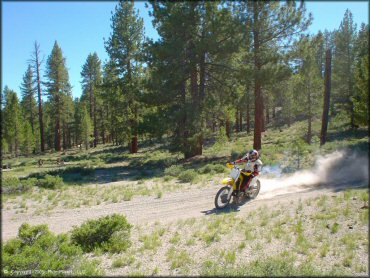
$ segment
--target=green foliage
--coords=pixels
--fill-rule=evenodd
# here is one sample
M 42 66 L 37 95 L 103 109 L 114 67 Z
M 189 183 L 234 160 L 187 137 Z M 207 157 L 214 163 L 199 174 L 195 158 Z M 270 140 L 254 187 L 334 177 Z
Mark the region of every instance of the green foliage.
M 88 149 L 91 141 L 95 138 L 92 137 L 93 128 L 89 114 L 88 114 L 86 106 L 84 106 L 82 116 L 81 123 L 81 127 L 82 139 L 84 143 L 86 149 Z
M 226 171 L 226 167 L 222 165 L 218 164 L 208 164 L 198 169 L 198 172 L 201 174 L 211 174 L 211 175 L 219 173 L 224 173 Z
M 143 242 L 143 248 L 146 250 L 155 250 L 160 246 L 162 245 L 162 242 L 160 238 L 160 234 L 157 232 L 155 232 L 150 235 L 145 235 L 139 238 L 140 241 Z
M 49 129 L 50 134 L 54 135 L 56 140 L 54 146 L 55 150 L 60 151 L 61 149 L 62 134 L 66 132 L 64 127 L 66 122 L 71 121 L 73 110 L 73 103 L 71 95 L 71 86 L 69 82 L 69 78 L 66 60 L 63 56 L 62 50 L 56 41 L 55 42 L 52 51 L 47 60 L 45 74 L 47 81 L 43 84 L 45 84 L 50 106 L 49 105 L 50 112 L 48 113 L 50 126 L 55 127 Z
M 184 171 L 183 167 L 179 165 L 173 165 L 165 169 L 164 174 L 167 175 L 171 176 L 176 177 L 180 175 L 180 173 Z
M 104 96 L 106 103 L 110 106 L 113 113 L 111 117 L 113 125 L 112 130 L 121 144 L 124 141 L 130 142 L 133 136 L 138 136 L 138 125 L 142 113 L 143 107 L 140 102 L 140 97 L 143 87 L 143 72 L 142 63 L 144 36 L 144 26 L 143 19 L 139 17 L 138 11 L 135 11 L 134 2 L 120 1 L 116 6 L 111 18 L 111 22 L 112 32 L 109 38 L 105 42 L 105 47 L 110 59 L 106 67 L 106 71 L 105 86 L 109 87 L 112 94 Z
M 33 276 L 41 275 L 63 276 L 67 273 L 80 275 L 89 273 L 91 275 L 101 274 L 96 265 L 90 263 L 82 260 L 82 250 L 77 246 L 71 244 L 67 235 L 63 234 L 57 236 L 50 232 L 46 225 L 31 226 L 25 222 L 19 229 L 17 238 L 10 240 L 4 244 L 2 249 L 3 269 L 4 274 L 8 273 L 17 276 L 16 271 L 31 271 Z
M 36 184 L 37 180 L 38 179 L 32 178 L 34 179 L 20 180 L 15 177 L 6 177 L 2 179 L 2 191 L 4 194 L 8 194 L 21 193 L 29 191 L 32 187 L 32 186 Z
M 113 215 L 102 217 L 96 220 L 88 220 L 79 227 L 74 228 L 71 233 L 71 241 L 82 248 L 86 252 L 90 252 L 97 248 L 114 253 L 124 251 L 131 245 L 130 236 L 131 225 L 127 222 L 126 217 L 116 214 Z
M 332 81 L 332 100 L 333 104 L 332 113 L 338 112 L 340 110 L 344 111 L 350 119 L 350 123 L 353 127 L 354 114 L 352 97 L 353 98 L 354 93 L 355 77 L 354 71 L 355 57 L 356 25 L 353 20 L 353 16 L 350 10 L 347 8 L 339 28 L 335 33 L 335 50 L 333 58 Z
M 131 255 L 129 256 L 125 255 L 116 259 L 112 262 L 112 267 L 114 268 L 118 268 L 126 266 L 128 266 L 132 265 L 135 261 L 135 257 Z
M 254 261 L 246 265 L 239 266 L 237 267 L 220 265 L 219 262 L 212 261 L 208 260 L 203 263 L 201 271 L 201 276 L 224 276 L 228 277 L 239 276 L 260 276 L 264 277 L 281 276 L 296 276 L 300 275 L 307 276 L 316 276 L 322 274 L 322 271 L 318 270 L 311 264 L 306 262 L 295 266 L 295 258 L 291 255 L 280 255 L 273 257 L 269 257 L 259 260 Z
M 357 93 L 353 100 L 354 104 L 355 119 L 357 123 L 364 126 L 368 125 L 369 115 L 369 109 L 368 105 L 369 97 L 369 57 L 365 56 L 359 62 L 356 69 L 356 85 Z
M 299 169 L 300 169 L 302 164 L 302 160 L 304 156 L 307 152 L 307 143 L 303 140 L 301 138 L 297 138 L 299 139 L 294 140 L 291 145 L 291 152 L 296 162 L 296 168 Z
M 22 138 L 23 132 L 23 127 L 21 113 L 21 109 L 18 97 L 16 92 L 12 90 L 11 91 L 6 85 L 3 92 L 4 98 L 4 106 L 1 111 L 2 115 L 2 121 L 3 134 L 2 132 L 3 137 L 6 141 L 10 152 L 17 156 L 20 148 L 23 137 Z
M 212 148 L 214 152 L 219 152 L 225 144 L 226 143 L 228 142 L 228 138 L 226 134 L 226 129 L 223 127 L 221 127 L 219 131 L 219 133 L 216 139 L 216 141 Z
M 44 188 L 50 189 L 54 189 L 59 188 L 64 185 L 62 177 L 56 176 L 47 175 L 42 179 L 37 180 L 36 185 L 37 186 Z
M 23 138 L 21 147 L 22 151 L 22 153 L 26 155 L 30 155 L 35 148 L 36 147 L 36 143 L 35 136 L 32 130 L 30 123 L 27 121 L 25 121 L 23 125 Z
M 198 175 L 197 174 L 195 170 L 191 169 L 190 169 L 181 172 L 178 177 L 181 182 L 186 182 L 184 183 L 190 182 L 190 183 L 195 181 Z

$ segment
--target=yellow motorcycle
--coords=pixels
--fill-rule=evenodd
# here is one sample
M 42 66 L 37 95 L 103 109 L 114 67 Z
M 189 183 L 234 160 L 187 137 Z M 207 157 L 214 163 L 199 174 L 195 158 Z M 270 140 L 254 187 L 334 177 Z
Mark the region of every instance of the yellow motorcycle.
M 231 170 L 229 178 L 223 179 L 221 183 L 224 185 L 217 193 L 215 199 L 215 207 L 218 209 L 222 209 L 226 207 L 230 204 L 231 198 L 233 197 L 233 204 L 239 205 L 243 203 L 243 201 L 256 198 L 260 190 L 261 184 L 258 179 L 251 183 L 248 188 L 244 191 L 237 190 L 237 185 L 236 183 L 240 177 L 240 184 L 243 184 L 243 175 L 249 176 L 252 174 L 244 171 L 242 176 L 241 173 L 241 169 L 236 166 L 236 165 L 231 163 L 227 163 L 226 166 Z

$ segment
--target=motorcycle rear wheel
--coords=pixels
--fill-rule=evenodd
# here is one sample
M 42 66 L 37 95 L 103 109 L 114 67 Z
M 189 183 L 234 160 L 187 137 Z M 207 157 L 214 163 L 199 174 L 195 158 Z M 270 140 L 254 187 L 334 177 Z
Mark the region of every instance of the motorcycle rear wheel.
M 223 186 L 217 193 L 215 199 L 215 207 L 218 209 L 222 209 L 226 207 L 230 202 L 231 198 L 231 195 L 230 198 L 227 198 L 227 197 L 231 189 L 231 188 L 227 186 Z

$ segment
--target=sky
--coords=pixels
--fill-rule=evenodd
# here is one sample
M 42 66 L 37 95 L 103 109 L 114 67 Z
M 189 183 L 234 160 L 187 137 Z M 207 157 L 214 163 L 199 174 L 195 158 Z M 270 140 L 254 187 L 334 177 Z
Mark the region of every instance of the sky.
M 81 68 L 90 53 L 96 52 L 103 62 L 109 59 L 104 47 L 104 38 L 108 39 L 111 33 L 110 20 L 112 11 L 114 11 L 117 1 L 68 2 L 2 1 L 1 43 L 2 47 L 1 59 L 2 63 L 1 90 L 7 85 L 11 89 L 19 93 L 19 89 L 23 76 L 27 69 L 27 64 L 32 52 L 35 40 L 40 44 L 41 54 L 46 60 L 50 53 L 56 40 L 62 49 L 68 68 L 73 97 L 79 97 L 81 93 Z M 308 31 L 313 34 L 326 29 L 330 31 L 339 28 L 340 23 L 347 8 L 352 12 L 354 21 L 359 27 L 362 22 L 369 23 L 369 6 L 368 1 L 306 1 L 307 12 L 311 12 L 313 16 L 313 21 Z M 152 25 L 152 20 L 148 14 L 149 8 L 145 7 L 145 1 L 136 1 L 135 6 L 139 11 L 139 16 L 144 19 L 145 35 L 154 40 L 158 39 L 158 34 Z

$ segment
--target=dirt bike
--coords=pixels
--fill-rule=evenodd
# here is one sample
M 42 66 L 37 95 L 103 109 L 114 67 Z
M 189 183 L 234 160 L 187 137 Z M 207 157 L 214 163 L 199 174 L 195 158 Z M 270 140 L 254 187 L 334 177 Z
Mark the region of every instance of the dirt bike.
M 244 191 L 237 191 L 237 182 L 240 176 L 240 184 L 242 184 L 242 180 L 243 176 L 241 176 L 241 169 L 236 166 L 236 165 L 231 163 L 227 163 L 226 166 L 231 170 L 229 178 L 223 179 L 221 183 L 225 185 L 217 193 L 215 199 L 215 205 L 217 209 L 222 209 L 226 207 L 230 204 L 231 198 L 233 197 L 233 203 L 237 205 L 241 204 L 245 201 L 256 198 L 260 190 L 261 184 L 258 179 L 254 182 L 250 184 L 248 188 Z M 243 172 L 244 175 L 249 176 L 253 173 L 247 172 Z

